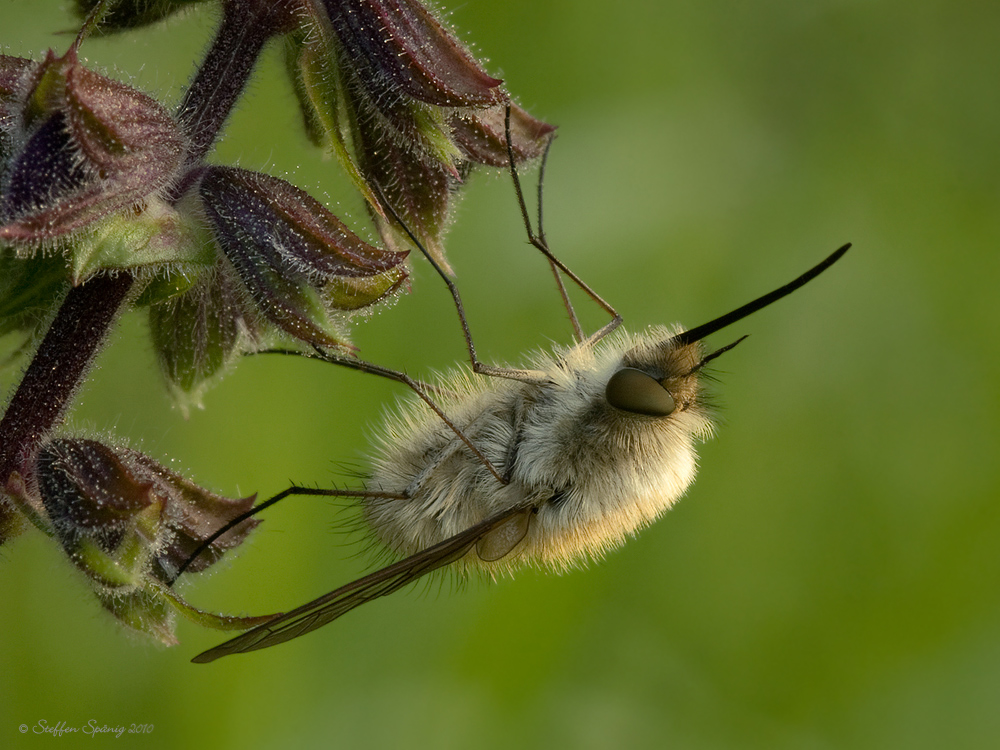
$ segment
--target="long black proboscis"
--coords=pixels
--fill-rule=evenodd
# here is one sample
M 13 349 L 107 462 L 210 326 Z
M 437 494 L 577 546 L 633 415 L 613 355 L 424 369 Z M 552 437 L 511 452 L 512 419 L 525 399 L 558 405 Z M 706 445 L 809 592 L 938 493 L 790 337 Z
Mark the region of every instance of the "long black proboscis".
M 668 340 L 671 347 L 680 347 L 700 340 L 764 308 L 795 291 L 822 273 L 840 259 L 852 245 L 848 242 L 821 262 L 791 282 L 730 312 L 704 324 L 678 334 Z

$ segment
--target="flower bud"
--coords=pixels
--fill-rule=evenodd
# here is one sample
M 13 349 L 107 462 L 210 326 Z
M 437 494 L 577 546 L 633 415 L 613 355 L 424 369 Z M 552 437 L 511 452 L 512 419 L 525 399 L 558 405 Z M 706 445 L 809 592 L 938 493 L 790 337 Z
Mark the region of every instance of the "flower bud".
M 414 0 L 308 0 L 309 19 L 287 44 L 287 60 L 308 131 L 315 142 L 331 148 L 368 202 L 385 243 L 394 248 L 408 244 L 382 205 L 387 202 L 444 268 L 443 241 L 455 192 L 471 164 L 507 165 L 503 120 L 509 95 L 458 40 L 424 5 Z M 512 139 L 516 161 L 540 154 L 553 128 L 532 118 L 514 104 L 512 111 Z
M 181 275 L 155 283 L 159 294 L 166 298 L 149 307 L 150 332 L 162 372 L 173 396 L 186 412 L 189 403 L 200 405 L 202 395 L 211 378 L 221 373 L 243 353 L 255 350 L 263 335 L 265 323 L 238 288 L 238 279 L 224 267 L 224 261 L 220 259 L 212 270 L 202 274 L 191 284 Z M 164 288 L 176 280 L 179 284 L 180 293 L 169 295 Z
M 407 253 L 382 250 L 360 239 L 316 200 L 303 191 L 275 177 L 236 168 L 213 166 L 202 168 L 192 195 L 179 204 L 184 212 L 201 214 L 206 229 L 205 242 L 215 255 L 212 269 L 170 295 L 167 281 L 154 285 L 160 299 L 151 309 L 151 329 L 165 375 L 179 396 L 185 392 L 196 399 L 205 382 L 240 354 L 260 348 L 272 329 L 310 345 L 348 347 L 346 336 L 342 331 L 345 314 L 369 305 L 393 293 L 407 277 L 402 265 Z
M 468 161 L 489 166 L 504 168 L 509 165 L 505 127 L 505 110 L 501 107 L 465 113 L 454 113 L 450 119 L 455 141 Z M 510 105 L 510 133 L 512 152 L 517 163 L 541 156 L 555 127 L 532 117 L 518 105 Z
M 385 284 L 374 288 L 372 297 L 357 304 L 370 304 L 399 285 L 402 278 L 399 266 L 406 254 L 380 249 L 361 240 L 321 204 L 306 193 L 280 179 L 235 168 L 211 167 L 206 169 L 200 184 L 200 194 L 208 221 L 218 246 L 261 314 L 285 333 L 313 345 L 341 345 L 341 339 L 333 329 L 332 317 L 335 311 L 327 306 L 326 286 L 343 278 L 384 276 Z
M 187 607 L 175 595 L 164 590 L 180 567 L 210 534 L 253 506 L 253 496 L 233 501 L 201 488 L 135 450 L 108 446 L 90 439 L 60 438 L 44 444 L 35 461 L 35 477 L 40 498 L 53 532 L 74 564 L 87 575 L 103 605 L 125 624 L 172 643 L 173 612 Z M 225 551 L 239 545 L 259 521 L 247 519 L 213 542 L 189 567 L 189 572 L 203 570 L 218 560 Z
M 45 62 L 28 65 L 6 62 L 2 67 L 21 71 L 18 79 L 4 87 L 11 92 L 6 105 L 5 129 L 19 146 L 8 155 L 0 213 L 0 241 L 33 248 L 93 226 L 116 213 L 140 206 L 171 183 L 183 161 L 185 142 L 169 113 L 153 99 L 121 83 L 88 70 L 78 63 L 75 47 L 58 59 L 50 50 Z
M 87 539 L 109 555 L 119 554 L 132 537 L 139 538 L 150 563 L 148 572 L 164 581 L 172 579 L 175 572 L 211 533 L 251 507 L 255 496 L 232 500 L 201 488 L 140 452 L 126 448 L 108 446 L 94 440 L 75 438 L 59 438 L 44 444 L 36 460 L 36 477 L 42 502 L 59 539 L 71 554 Z M 259 522 L 250 518 L 218 539 L 188 569 L 193 572 L 204 569 L 219 559 L 224 551 L 238 545 Z
M 489 76 L 471 54 L 431 13 L 423 4 L 414 0 L 321 0 L 312 4 L 325 10 L 325 20 L 336 35 L 340 47 L 372 99 L 391 101 L 404 97 L 443 107 L 489 106 L 504 101 L 500 80 Z

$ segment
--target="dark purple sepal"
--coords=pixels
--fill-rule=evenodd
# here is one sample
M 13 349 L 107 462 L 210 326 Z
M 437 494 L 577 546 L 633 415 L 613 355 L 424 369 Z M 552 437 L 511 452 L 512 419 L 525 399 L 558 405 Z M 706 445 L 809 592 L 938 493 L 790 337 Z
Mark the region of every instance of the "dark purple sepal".
M 487 109 L 470 112 L 453 113 L 449 120 L 455 141 L 468 161 L 493 167 L 508 167 L 509 161 L 505 128 L 505 107 L 498 106 Z M 555 129 L 552 125 L 532 117 L 518 105 L 511 105 L 511 145 L 516 164 L 539 157 L 543 152 Z
M 326 308 L 325 286 L 340 279 L 391 274 L 394 278 L 407 253 L 380 249 L 361 240 L 321 204 L 306 193 L 278 178 L 230 167 L 206 167 L 202 176 L 199 191 L 205 213 L 217 244 L 262 315 L 283 331 L 297 339 L 316 345 L 342 345 L 343 341 L 331 328 L 329 316 L 336 311 Z
M 423 4 L 412 0 L 309 0 L 312 6 L 322 5 L 328 21 L 362 83 L 376 100 L 404 96 L 441 107 L 482 107 L 502 101 L 501 81 L 488 75 L 478 62 L 449 30 L 445 28 Z
M 171 580 L 179 567 L 215 531 L 253 506 L 255 496 L 235 500 L 207 491 L 138 451 L 80 438 L 58 438 L 47 443 L 40 450 L 34 468 L 40 498 L 56 535 L 78 567 L 88 561 L 79 554 L 88 541 L 123 569 L 104 570 L 95 566 L 84 570 L 101 584 L 111 587 L 149 575 L 163 582 Z M 239 545 L 260 521 L 247 519 L 213 542 L 187 570 L 194 572 L 206 569 L 230 549 Z
M 25 95 L 19 124 L 26 128 L 22 146 L 12 156 L 2 198 L 0 240 L 31 247 L 44 244 L 88 227 L 120 211 L 142 205 L 145 200 L 167 187 L 175 178 L 183 161 L 186 143 L 170 114 L 155 100 L 119 82 L 89 71 L 78 63 L 74 49 L 58 59 L 51 51 L 34 76 L 34 88 Z

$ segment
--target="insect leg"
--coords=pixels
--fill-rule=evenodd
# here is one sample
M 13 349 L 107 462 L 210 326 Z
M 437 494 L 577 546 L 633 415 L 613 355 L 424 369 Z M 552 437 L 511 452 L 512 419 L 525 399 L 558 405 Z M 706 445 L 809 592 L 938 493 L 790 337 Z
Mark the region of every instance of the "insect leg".
M 621 316 L 579 277 L 554 256 L 546 242 L 542 225 L 542 179 L 551 139 L 545 150 L 539 184 L 538 220 L 539 228 L 537 234 L 533 227 L 516 167 L 516 160 L 511 143 L 510 105 L 505 110 L 505 131 L 509 167 L 530 244 L 540 251 L 549 261 L 563 300 L 572 322 L 578 341 L 585 338 L 565 287 L 559 273 L 564 273 L 593 300 L 612 317 L 611 321 L 585 340 L 587 344 L 594 344 L 615 329 L 621 322 Z M 544 377 L 541 371 L 499 367 L 482 362 L 478 357 L 461 296 L 455 283 L 435 260 L 377 187 L 373 186 L 377 196 L 386 212 L 395 221 L 430 264 L 446 285 L 452 297 L 459 319 L 473 371 L 479 374 L 536 383 Z
M 287 497 L 295 495 L 306 496 L 345 497 L 357 497 L 379 499 L 406 499 L 399 493 L 394 493 L 360 490 L 344 490 L 312 488 L 293 485 L 268 499 L 257 504 L 219 528 L 198 546 L 195 550 L 184 562 L 167 582 L 167 586 L 172 586 L 176 581 L 190 566 L 194 561 L 218 539 L 234 527 Z
M 543 190 L 545 173 L 550 150 L 554 139 L 554 133 L 548 140 L 544 149 L 539 170 L 536 201 L 537 209 L 537 240 L 547 247 L 547 241 L 545 236 L 543 218 Z M 577 343 L 584 341 L 584 333 L 558 267 L 550 258 L 549 263 L 560 295 L 574 331 L 574 338 Z M 519 207 L 527 232 L 530 241 L 533 234 L 526 204 L 521 191 L 520 181 L 512 159 L 510 125 L 509 121 L 510 111 L 508 106 L 505 117 L 505 129 L 508 147 L 508 161 L 510 168 L 514 170 L 513 176 Z
M 284 349 L 278 348 L 262 350 L 253 354 L 278 354 L 318 360 L 371 374 L 398 382 L 405 382 L 406 375 L 400 372 L 371 363 L 353 356 L 335 355 L 315 345 L 313 347 L 314 353 L 308 352 L 298 349 Z M 454 393 L 448 389 L 423 381 L 412 379 L 424 392 L 433 394 Z
M 582 330 L 559 273 L 560 271 L 568 277 L 597 304 L 611 316 L 611 320 L 585 340 L 588 345 L 593 344 L 605 337 L 619 326 L 622 320 L 617 311 L 554 255 L 548 246 L 543 227 L 543 191 L 544 173 L 550 147 L 552 142 L 551 137 L 543 154 L 538 183 L 538 204 L 537 232 L 533 229 L 530 216 L 517 170 L 515 157 L 511 143 L 511 109 L 508 104 L 505 115 L 505 133 L 507 144 L 509 171 L 512 179 L 529 242 L 548 259 L 555 275 L 559 290 L 571 319 L 577 339 L 583 342 L 584 338 Z
M 408 387 L 435 412 L 435 413 L 484 465 L 501 484 L 507 484 L 508 481 L 462 430 L 454 423 L 428 393 L 429 389 L 433 387 L 416 380 L 405 373 L 387 368 L 355 358 L 345 357 L 324 351 L 316 347 L 317 355 L 305 355 L 323 361 L 374 374 L 402 383 Z
M 356 357 L 350 357 L 325 351 L 317 346 L 313 346 L 315 354 L 298 350 L 272 349 L 258 353 L 285 354 L 314 359 L 375 375 L 401 383 L 413 390 L 469 449 L 484 465 L 497 480 L 504 484 L 509 482 L 491 462 L 447 415 L 431 397 L 431 393 L 444 393 L 446 389 L 414 379 L 405 373 L 362 360 Z
M 387 214 L 393 218 L 445 283 L 452 297 L 459 319 L 473 371 L 479 374 L 528 382 L 537 382 L 544 378 L 544 373 L 534 370 L 499 367 L 483 363 L 478 357 L 461 296 L 455 283 L 428 251 L 385 198 L 377 186 L 373 186 Z

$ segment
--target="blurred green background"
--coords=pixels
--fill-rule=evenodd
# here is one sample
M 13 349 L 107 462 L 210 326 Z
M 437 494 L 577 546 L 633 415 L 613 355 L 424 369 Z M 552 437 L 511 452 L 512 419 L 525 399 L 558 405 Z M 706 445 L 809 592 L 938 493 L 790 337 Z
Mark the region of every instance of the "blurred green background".
M 751 339 L 720 362 L 721 429 L 702 450 L 701 477 L 682 502 L 652 529 L 589 569 L 558 576 L 528 571 L 509 581 L 412 589 L 364 607 L 329 628 L 279 648 L 196 667 L 187 661 L 221 636 L 182 622 L 179 647 L 163 649 L 126 634 L 102 611 L 51 541 L 32 533 L 0 550 L 0 746 L 29 740 L 17 725 L 154 724 L 154 734 L 117 740 L 138 746 L 286 747 L 325 744 L 347 747 L 987 748 L 1000 743 L 1000 485 L 997 466 L 1000 287 L 1000 5 L 923 0 L 720 2 L 716 0 L 467 0 L 449 4 L 452 19 L 532 113 L 560 126 L 546 183 L 547 230 L 554 250 L 622 312 L 630 328 L 677 321 L 696 325 L 788 280 L 848 240 L 856 249 L 814 285 L 714 338 L 719 345 L 747 332 Z M 246 360 L 186 422 L 167 400 L 140 317 L 127 318 L 71 417 L 76 426 L 118 434 L 223 493 L 272 495 L 290 482 L 345 485 L 363 461 L 368 432 L 401 389 L 387 382 L 303 360 Z M 546 267 L 526 245 L 508 180 L 484 174 L 473 179 L 448 241 L 482 358 L 508 362 L 570 334 Z M 296 606 L 368 570 L 357 540 L 337 533 L 345 511 L 323 500 L 298 499 L 277 507 L 235 561 L 184 589 L 192 603 L 217 611 L 261 613 Z M 279 174 L 316 193 L 363 230 L 365 212 L 334 164 L 307 145 L 277 54 L 271 53 L 213 159 Z M 355 341 L 368 359 L 420 375 L 464 359 L 463 344 L 446 291 L 419 265 L 411 294 L 356 327 Z M 175 102 L 211 34 L 213 13 L 204 10 L 120 40 L 88 42 L 89 61 Z M 58 2 L 2 0 L 3 51 L 27 56 L 67 47 L 72 21 Z

